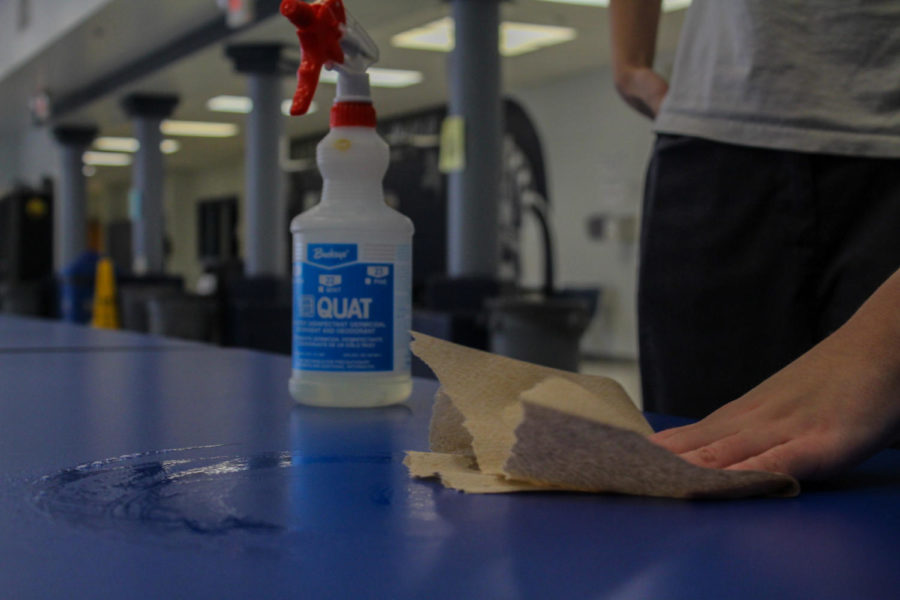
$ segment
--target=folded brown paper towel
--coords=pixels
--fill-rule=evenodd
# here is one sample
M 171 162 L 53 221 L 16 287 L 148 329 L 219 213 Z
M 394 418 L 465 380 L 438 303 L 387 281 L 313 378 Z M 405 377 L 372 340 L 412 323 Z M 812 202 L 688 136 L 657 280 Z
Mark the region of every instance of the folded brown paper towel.
M 441 385 L 436 396 L 430 434 L 431 452 L 408 452 L 405 461 L 412 477 L 438 477 L 445 486 L 472 493 L 569 490 L 683 498 L 732 498 L 762 495 L 797 495 L 800 484 L 788 475 L 749 471 L 731 471 L 702 468 L 689 463 L 646 439 L 653 430 L 619 384 L 612 379 L 557 370 L 472 349 L 414 332 L 413 352 L 433 370 Z

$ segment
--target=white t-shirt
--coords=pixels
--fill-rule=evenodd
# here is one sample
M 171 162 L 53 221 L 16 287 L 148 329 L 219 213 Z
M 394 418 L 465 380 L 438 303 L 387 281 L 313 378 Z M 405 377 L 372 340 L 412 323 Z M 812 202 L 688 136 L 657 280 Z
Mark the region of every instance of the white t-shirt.
M 900 157 L 900 0 L 695 0 L 686 16 L 669 91 L 654 125 L 658 132 L 694 136 L 728 143 L 798 151 L 879 157 Z

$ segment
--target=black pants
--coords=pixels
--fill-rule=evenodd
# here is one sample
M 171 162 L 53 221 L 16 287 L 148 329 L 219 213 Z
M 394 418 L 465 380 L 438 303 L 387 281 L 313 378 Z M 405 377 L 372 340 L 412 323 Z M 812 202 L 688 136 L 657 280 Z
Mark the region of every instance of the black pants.
M 860 305 L 900 264 L 900 160 L 846 157 L 749 148 L 687 137 L 660 135 L 648 171 L 642 229 L 638 303 L 640 360 L 645 409 L 658 412 L 699 417 L 738 397 L 800 355 L 845 322 Z

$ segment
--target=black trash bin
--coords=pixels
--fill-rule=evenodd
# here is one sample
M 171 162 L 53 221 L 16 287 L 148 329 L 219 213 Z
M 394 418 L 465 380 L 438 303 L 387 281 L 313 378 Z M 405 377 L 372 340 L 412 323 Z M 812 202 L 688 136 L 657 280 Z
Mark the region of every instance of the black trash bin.
M 216 315 L 216 302 L 213 297 L 172 293 L 149 298 L 146 303 L 148 322 L 148 331 L 153 334 L 205 342 L 214 342 Z
M 117 286 L 121 325 L 123 329 L 141 332 L 149 332 L 149 320 L 147 310 L 147 302 L 154 298 L 166 296 L 183 294 L 183 283 L 181 277 L 159 276 L 119 276 Z
M 242 277 L 229 278 L 223 287 L 221 296 L 224 309 L 223 329 L 225 345 L 286 354 L 291 353 L 292 309 L 292 292 L 290 279 L 274 277 Z
M 0 312 L 37 317 L 51 317 L 55 315 L 54 304 L 55 288 L 53 279 L 37 280 L 0 284 Z
M 588 326 L 593 313 L 593 307 L 589 299 L 578 295 L 524 295 L 502 296 L 488 301 L 491 352 L 537 364 L 570 371 L 577 371 L 580 357 L 579 348 L 581 337 Z

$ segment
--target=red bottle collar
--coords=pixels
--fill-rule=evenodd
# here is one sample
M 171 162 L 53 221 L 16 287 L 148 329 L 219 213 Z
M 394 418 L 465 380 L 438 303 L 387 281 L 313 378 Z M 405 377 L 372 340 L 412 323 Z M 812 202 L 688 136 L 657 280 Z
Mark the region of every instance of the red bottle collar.
M 376 113 L 372 104 L 367 102 L 337 102 L 332 106 L 330 116 L 330 123 L 331 127 L 346 127 L 353 126 L 370 127 L 374 128 L 376 124 Z

